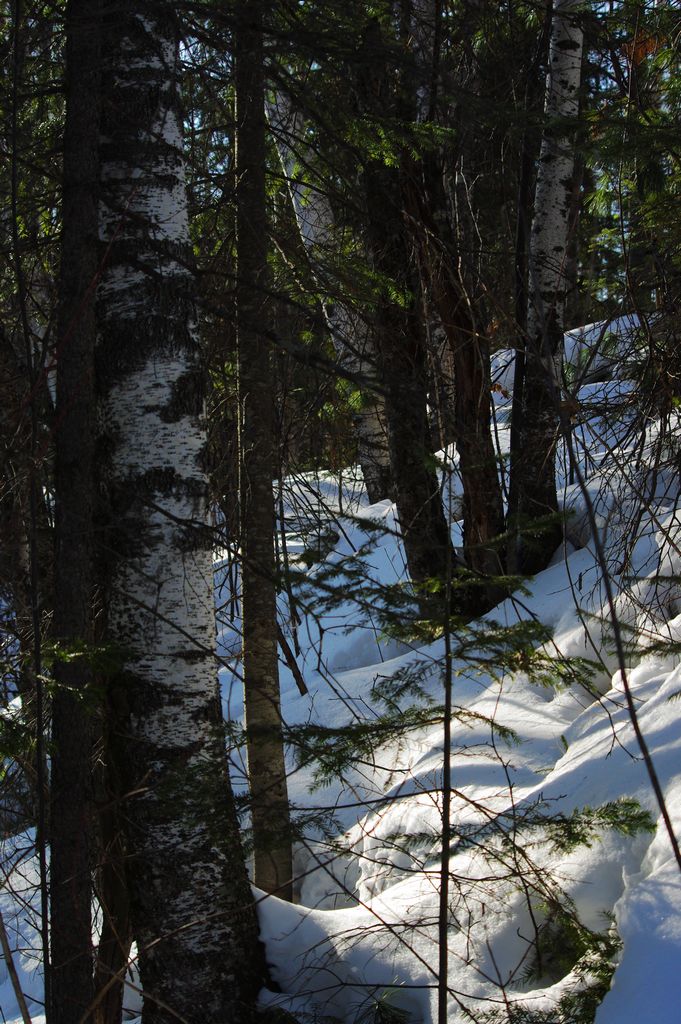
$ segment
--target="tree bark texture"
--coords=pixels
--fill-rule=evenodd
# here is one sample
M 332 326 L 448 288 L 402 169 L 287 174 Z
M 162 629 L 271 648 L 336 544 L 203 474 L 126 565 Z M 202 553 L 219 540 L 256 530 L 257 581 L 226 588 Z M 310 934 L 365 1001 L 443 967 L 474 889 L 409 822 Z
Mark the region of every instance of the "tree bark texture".
M 399 171 L 371 162 L 365 170 L 368 245 L 373 266 L 377 273 L 388 278 L 405 291 L 404 305 L 384 293 L 376 310 L 376 330 L 384 385 L 386 389 L 386 414 L 396 507 L 410 576 L 417 585 L 431 578 L 442 579 L 453 561 L 449 549 L 451 545 L 431 445 L 426 403 L 427 389 L 427 355 L 418 292 L 418 282 L 408 261 L 409 246 L 403 220 Z
M 111 739 L 116 733 L 120 724 L 117 719 L 115 701 L 109 701 L 102 738 L 101 768 L 98 774 L 101 781 L 97 794 L 100 804 L 98 819 L 98 868 L 96 874 L 96 895 L 102 917 L 102 924 L 96 953 L 95 976 L 95 1006 L 91 1024 L 120 1024 L 125 980 L 132 941 L 130 903 L 126 873 L 126 850 L 124 820 L 125 807 Z
M 386 392 L 386 416 L 395 501 L 409 574 L 416 585 L 431 579 L 444 580 L 454 561 L 448 525 L 443 512 L 441 494 L 431 445 L 427 409 L 427 352 L 421 307 L 418 274 L 404 220 L 403 166 L 388 166 L 382 160 L 369 157 L 365 162 L 362 181 L 366 206 L 366 241 L 370 264 L 376 276 L 375 331 L 383 384 Z M 378 122 L 387 117 L 407 118 L 413 104 L 405 104 L 402 84 L 391 79 L 391 54 L 377 19 L 367 22 L 358 54 L 357 99 L 361 114 Z
M 424 299 L 424 316 L 426 327 L 426 340 L 428 359 L 428 402 L 431 437 L 431 444 L 434 450 L 443 450 L 456 442 L 455 383 L 454 362 L 448 337 L 435 306 L 432 296 L 428 294 Z
M 427 194 L 435 209 L 444 210 L 444 196 L 438 202 L 436 189 L 423 187 L 414 167 L 407 206 L 411 230 L 418 250 L 423 276 L 449 343 L 454 369 L 454 397 L 455 431 L 463 493 L 464 555 L 467 567 L 482 578 L 482 586 L 473 585 L 468 599 L 472 613 L 487 609 L 499 600 L 499 587 L 494 581 L 484 584 L 484 577 L 497 577 L 504 569 L 503 532 L 504 528 L 502 496 L 497 457 L 490 430 L 491 398 L 490 348 L 488 338 L 478 329 L 463 286 L 457 277 L 455 256 L 424 199 Z
M 245 870 L 228 775 L 215 659 L 211 535 L 207 525 L 207 483 L 205 473 L 204 375 L 195 319 L 186 201 L 175 11 L 169 4 L 125 0 L 105 7 L 100 230 L 107 262 L 99 293 L 100 331 L 97 359 L 101 428 L 99 457 L 105 467 L 108 638 L 124 664 L 113 686 L 120 716 L 115 745 L 125 799 L 127 869 L 132 927 L 138 946 L 145 1024 L 239 1022 L 248 1018 L 263 975 L 256 919 Z
M 545 566 L 561 537 L 555 479 L 555 456 L 559 430 L 560 368 L 564 327 L 564 310 L 568 240 L 574 160 L 574 123 L 578 114 L 583 42 L 583 32 L 574 0 L 560 0 L 555 7 L 552 19 L 544 113 L 545 127 L 541 145 L 530 240 L 526 353 L 521 431 L 512 472 L 519 480 L 516 508 L 511 510 L 516 532 L 515 555 L 516 569 L 534 574 Z
M 94 603 L 93 552 L 95 403 L 94 360 L 96 331 L 95 300 L 98 260 L 98 206 L 100 83 L 100 6 L 91 0 L 70 0 L 66 14 L 66 110 L 57 377 L 56 445 L 56 530 L 54 638 L 74 658 L 56 661 L 54 672 L 56 687 L 52 708 L 52 768 L 50 845 L 52 980 L 52 1004 L 46 1017 L 60 1024 L 78 1024 L 92 1002 L 94 994 L 91 905 L 95 815 L 92 764 L 96 717 L 91 656 L 94 639 Z
M 273 480 L 277 466 L 272 356 L 265 335 L 269 321 L 270 303 L 267 260 L 268 240 L 265 171 L 266 164 L 263 47 L 262 29 L 263 5 L 257 0 L 238 3 L 235 48 L 237 217 L 237 331 L 240 419 L 243 663 L 248 764 L 254 851 L 254 881 L 260 888 L 290 899 L 292 872 L 291 837 L 279 689 L 275 561 Z
M 462 242 L 463 228 L 452 221 L 443 184 L 445 153 L 440 149 L 426 153 L 420 161 L 409 160 L 405 176 L 405 208 L 424 283 L 449 344 L 453 369 L 453 423 L 463 490 L 464 557 L 468 568 L 480 577 L 497 577 L 504 569 L 503 534 L 503 504 L 497 457 L 490 430 L 491 398 L 490 348 L 487 336 L 477 323 L 462 267 L 463 260 L 459 246 L 467 253 L 472 247 Z M 442 10 L 437 0 L 416 0 L 409 23 L 412 27 L 409 38 L 414 60 L 414 101 L 418 120 L 426 122 L 435 118 L 438 84 Z M 475 614 L 492 606 L 500 597 L 497 583 L 472 584 L 466 599 L 470 611 Z

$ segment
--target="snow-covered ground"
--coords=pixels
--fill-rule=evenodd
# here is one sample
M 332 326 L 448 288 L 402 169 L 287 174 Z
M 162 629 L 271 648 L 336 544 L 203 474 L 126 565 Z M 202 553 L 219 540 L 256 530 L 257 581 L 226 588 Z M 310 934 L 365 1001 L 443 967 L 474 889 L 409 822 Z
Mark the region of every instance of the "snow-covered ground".
M 588 498 L 561 468 L 561 494 L 569 515 L 566 542 L 546 571 L 467 630 L 444 637 L 396 635 L 385 615 L 404 577 L 404 560 L 390 503 L 367 506 L 357 474 L 307 476 L 288 483 L 286 551 L 294 573 L 291 591 L 281 597 L 281 620 L 309 693 L 302 695 L 288 666 L 281 664 L 282 706 L 292 739 L 289 793 L 298 820 L 307 822 L 295 851 L 297 904 L 259 895 L 261 930 L 277 991 L 263 993 L 263 1003 L 284 1006 L 302 1021 L 431 1023 L 437 1019 L 442 935 L 448 945 L 448 1021 L 570 1024 L 589 1019 L 589 990 L 602 1001 L 595 1011 L 595 1024 L 680 1024 L 681 1013 L 681 875 L 632 723 L 632 706 L 662 790 L 673 830 L 681 837 L 681 511 L 678 507 L 678 423 L 661 428 L 649 415 L 644 433 L 634 428 L 631 382 L 590 382 L 579 390 L 582 421 L 575 424 L 573 442 L 588 483 Z M 5 888 L 0 905 L 14 943 L 22 985 L 32 998 L 40 996 L 40 976 L 30 904 L 37 869 L 17 838 L 4 841 L 3 869 L 30 902 L 21 904 Z M 224 564 L 216 575 L 225 710 L 238 722 L 243 704 L 237 674 L 238 630 Z M 306 725 L 339 729 L 368 721 L 377 729 L 344 764 L 329 765 L 326 774 L 302 752 Z M 446 931 L 440 906 L 444 737 L 441 708 L 448 679 L 452 686 L 451 813 Z M 456 456 L 443 457 L 446 506 L 457 509 Z M 4 965 L 0 969 L 0 1006 L 7 1022 L 19 1016 Z M 497 392 L 497 426 L 502 448 L 507 444 L 507 397 Z M 236 788 L 243 788 L 243 765 L 233 750 Z M 587 341 L 602 334 L 597 325 L 582 332 Z
M 598 1024 L 652 1021 L 679 1024 L 681 988 L 677 966 L 681 945 L 681 879 L 632 727 L 600 567 L 591 543 L 577 550 L 568 544 L 525 593 L 491 612 L 466 658 L 456 655 L 465 638 L 453 636 L 453 696 L 456 713 L 451 759 L 453 792 L 449 914 L 449 1020 L 512 1020 L 515 1001 L 555 1022 L 581 1019 L 556 1010 L 562 998 L 594 983 L 599 950 L 618 961 L 611 988 L 595 1015 Z M 305 1018 L 372 1019 L 378 1004 L 401 1008 L 417 1023 L 436 1019 L 443 729 L 436 708 L 443 701 L 444 640 L 400 652 L 382 649 L 367 612 L 353 616 L 342 607 L 336 634 L 331 614 L 321 619 L 324 657 L 306 672 L 310 698 L 300 698 L 284 671 L 286 721 L 339 725 L 382 712 L 379 692 L 384 681 L 410 671 L 434 706 L 433 722 L 412 731 L 310 794 L 310 768 L 292 773 L 289 791 L 296 807 L 334 807 L 344 835 L 304 841 L 297 853 L 301 904 L 292 907 L 269 897 L 260 904 L 263 930 L 273 974 L 284 995 L 267 997 Z M 676 646 L 681 638 L 677 544 L 681 519 L 667 492 L 636 519 L 636 543 L 630 534 L 632 510 L 607 500 L 602 488 L 600 514 L 610 561 L 627 551 L 626 570 L 612 580 L 617 613 L 624 625 L 626 678 L 676 832 L 681 835 L 681 668 Z M 552 629 L 541 685 L 510 664 L 487 671 L 485 641 L 499 635 L 492 623 L 508 626 L 534 618 Z M 550 819 L 587 821 L 582 843 L 564 850 Z M 649 812 L 655 832 L 626 825 L 632 799 Z M 397 559 L 395 539 L 383 537 L 375 562 L 391 573 Z M 346 522 L 341 549 L 362 547 L 361 527 Z M 585 511 L 573 492 L 577 520 Z M 577 920 L 591 933 L 578 933 Z

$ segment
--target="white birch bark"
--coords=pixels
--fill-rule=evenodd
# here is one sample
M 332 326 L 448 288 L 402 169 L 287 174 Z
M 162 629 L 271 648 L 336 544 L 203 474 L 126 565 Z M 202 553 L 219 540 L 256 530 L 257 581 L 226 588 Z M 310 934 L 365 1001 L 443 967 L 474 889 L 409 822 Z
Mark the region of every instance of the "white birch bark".
M 362 392 L 362 406 L 355 414 L 354 421 L 358 446 L 358 457 L 371 503 L 388 497 L 391 477 L 383 397 L 370 387 L 378 379 L 377 366 L 378 355 L 368 325 L 343 302 L 334 299 L 323 303 L 324 317 L 338 358 L 342 366 L 354 375 L 367 380 L 367 390 Z M 269 105 L 268 113 L 301 238 L 313 275 L 322 288 L 322 273 L 320 269 L 332 240 L 334 220 L 329 201 L 322 188 L 302 180 L 295 172 L 297 140 L 304 136 L 303 117 L 292 110 L 288 98 L 279 92 Z
M 555 359 L 560 357 L 560 341 L 563 335 L 564 294 L 571 194 L 575 160 L 573 124 L 578 115 L 583 43 L 583 32 L 576 9 L 575 0 L 557 0 L 552 20 L 548 73 L 546 82 L 545 115 L 546 126 L 541 147 L 535 194 L 534 214 L 531 228 L 528 321 L 527 330 L 530 341 L 539 341 L 547 372 L 553 372 Z
M 202 374 L 193 303 L 181 122 L 177 93 L 178 58 L 173 11 L 166 5 L 122 2 L 112 7 L 106 20 L 102 178 L 101 237 L 107 248 L 106 267 L 99 291 L 100 339 L 97 352 L 102 420 L 101 445 L 110 515 L 104 539 L 109 563 L 108 638 L 123 651 L 124 667 L 114 689 L 119 716 L 116 746 L 127 799 L 122 814 L 128 822 L 127 853 L 133 927 L 139 948 L 145 1023 L 176 1020 L 211 1022 L 242 1019 L 259 986 L 256 924 L 242 857 L 227 774 L 215 658 L 211 537 L 207 528 L 207 486 L 202 464 L 205 441 Z
M 574 122 L 578 116 L 583 43 L 583 32 L 575 0 L 558 0 L 553 13 L 545 101 L 545 127 L 541 146 L 530 240 L 526 350 L 526 362 L 519 450 L 522 454 L 517 470 L 520 480 L 515 518 L 519 532 L 516 545 L 516 569 L 533 574 L 544 566 L 561 537 L 555 479 L 555 449 L 559 430 L 560 366 L 562 348 L 569 220 L 574 164 Z M 543 519 L 545 524 L 537 529 L 532 525 Z

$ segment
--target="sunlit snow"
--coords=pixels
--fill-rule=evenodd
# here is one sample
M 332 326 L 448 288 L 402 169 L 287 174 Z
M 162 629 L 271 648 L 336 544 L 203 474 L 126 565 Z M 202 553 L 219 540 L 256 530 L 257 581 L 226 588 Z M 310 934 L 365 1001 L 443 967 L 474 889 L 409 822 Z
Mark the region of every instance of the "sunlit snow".
M 574 428 L 602 550 L 594 544 L 593 518 L 578 485 L 561 469 L 561 490 L 568 517 L 567 540 L 544 573 L 485 617 L 475 656 L 458 651 L 459 636 L 452 636 L 454 720 L 449 908 L 449 1021 L 510 1021 L 516 1003 L 560 1024 L 559 1002 L 593 980 L 556 907 L 570 907 L 584 927 L 619 946 L 611 988 L 596 1011 L 595 1024 L 679 1024 L 681 999 L 681 878 L 632 726 L 624 685 L 628 685 L 677 836 L 681 835 L 681 586 L 681 519 L 674 452 L 657 459 L 658 426 L 651 422 L 645 438 L 631 432 L 630 383 L 592 379 L 582 383 L 578 399 L 591 418 Z M 302 1021 L 378 1021 L 376 1006 L 402 1010 L 412 1024 L 432 1024 L 437 1010 L 443 739 L 442 721 L 435 711 L 431 720 L 380 747 L 314 789 L 314 764 L 299 765 L 291 754 L 289 796 L 299 817 L 324 807 L 328 829 L 317 822 L 295 848 L 297 904 L 257 894 L 263 938 L 276 990 L 262 992 L 262 1003 L 284 1006 Z M 285 495 L 287 556 L 299 575 L 293 587 L 298 622 L 295 639 L 288 595 L 280 597 L 281 620 L 309 692 L 302 697 L 287 665 L 281 664 L 282 705 L 286 724 L 338 726 L 377 715 L 385 682 L 412 673 L 423 694 L 402 699 L 402 707 L 442 703 L 445 644 L 441 636 L 416 643 L 385 633 L 379 585 L 397 585 L 404 576 L 404 560 L 391 503 L 367 506 L 358 470 L 341 478 L 320 472 L 289 480 Z M 0 903 L 34 1021 L 41 1021 L 35 865 L 27 836 L 3 842 L 3 866 L 8 878 Z M 563 675 L 532 683 L 522 663 L 501 669 L 484 665 L 484 638 L 493 628 L 535 619 L 552 629 L 545 654 L 562 657 Z M 655 833 L 620 834 L 605 823 L 588 829 L 589 842 L 563 852 L 551 844 L 551 817 L 604 807 L 625 798 L 637 800 L 657 825 Z M 238 673 L 238 606 L 233 605 L 227 557 L 217 563 L 216 592 L 223 700 L 229 718 L 239 721 L 243 710 Z M 494 364 L 502 388 L 496 394 L 499 438 L 507 446 L 510 361 L 500 354 Z M 588 361 L 576 349 L 605 335 L 600 325 L 570 332 L 568 358 L 575 367 Z M 603 559 L 611 574 L 613 604 L 625 634 L 625 665 L 615 655 L 611 607 L 603 579 Z M 443 459 L 446 504 L 454 508 L 460 491 L 454 459 Z M 6 1021 L 18 1020 L 18 1007 L 3 964 L 0 1003 Z M 349 592 L 339 600 L 320 603 L 351 569 Z M 243 758 L 238 748 L 232 751 L 234 786 L 243 792 Z M 589 681 L 570 670 L 576 658 L 590 665 Z M 126 998 L 132 1014 L 140 1009 L 132 988 Z M 452 523 L 455 544 L 461 541 L 460 524 Z M 603 395 L 620 404 L 613 414 Z M 515 834 L 516 847 L 500 840 Z M 601 372 L 611 364 L 595 359 Z

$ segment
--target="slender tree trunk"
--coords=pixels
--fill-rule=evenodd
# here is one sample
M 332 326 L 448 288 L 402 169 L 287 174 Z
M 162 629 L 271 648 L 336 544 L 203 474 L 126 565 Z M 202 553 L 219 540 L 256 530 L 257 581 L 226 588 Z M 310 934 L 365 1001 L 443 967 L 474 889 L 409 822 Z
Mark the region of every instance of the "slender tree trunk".
M 508 491 L 507 524 L 517 523 L 521 485 L 520 474 L 523 428 L 528 299 L 528 269 L 535 173 L 541 142 L 538 131 L 533 128 L 533 120 L 543 105 L 546 89 L 539 73 L 540 66 L 548 56 L 551 22 L 551 10 L 547 9 L 544 17 L 543 28 L 536 45 L 535 56 L 528 70 L 524 101 L 524 124 L 519 159 L 514 250 L 514 311 L 517 339 L 516 343 L 510 433 L 510 467 Z M 508 548 L 508 567 L 511 572 L 519 571 L 517 537 L 512 535 Z
M 386 396 L 386 414 L 395 500 L 410 577 L 418 584 L 432 578 L 443 579 L 450 560 L 450 537 L 442 506 L 442 500 L 433 457 L 426 403 L 427 387 L 427 357 L 417 277 L 405 258 L 409 248 L 403 221 L 399 171 L 371 162 L 365 172 L 368 244 L 375 270 L 409 293 L 402 305 L 390 295 L 383 295 L 376 313 L 376 331 Z
M 42 613 L 48 576 L 42 574 L 40 529 L 44 507 L 39 469 L 40 397 L 45 388 L 40 386 L 43 353 L 37 350 L 35 333 L 30 322 L 30 296 L 24 260 L 24 243 L 22 227 L 27 222 L 21 217 L 23 176 L 21 170 L 25 156 L 21 131 L 23 94 L 28 79 L 24 74 L 24 63 L 30 45 L 26 30 L 32 18 L 24 12 L 21 0 L 14 0 L 6 24 L 5 40 L 10 44 L 5 51 L 9 72 L 10 90 L 8 110 L 9 133 L 6 144 L 9 155 L 9 189 L 10 197 L 9 226 L 11 263 L 17 313 L 17 334 L 26 371 L 27 395 L 26 410 L 29 427 L 25 482 L 22 489 L 27 498 L 26 537 L 27 561 L 21 560 L 28 568 L 28 606 L 31 618 L 30 631 L 32 641 L 30 678 L 35 687 L 34 723 L 36 786 L 36 846 L 39 878 L 40 930 L 45 1001 L 47 1008 L 51 1003 L 51 968 L 49 926 L 49 895 L 47 853 L 47 784 L 45 742 L 44 689 L 42 679 Z
M 97 896 L 102 916 L 102 924 L 96 959 L 95 976 L 96 1006 L 93 1015 L 93 1024 L 119 1024 L 121 1018 L 125 973 L 129 960 L 132 938 L 126 864 L 126 851 L 120 802 L 121 795 L 112 784 L 112 767 L 109 756 L 105 754 L 106 793 L 104 803 L 99 816 L 99 866 L 97 882 Z
M 95 1006 L 91 1024 L 120 1024 L 125 978 L 133 938 L 126 866 L 127 858 L 125 831 L 125 796 L 116 760 L 116 736 L 126 728 L 117 697 L 116 686 L 110 688 L 108 701 L 105 708 L 98 770 L 96 774 L 96 795 L 99 807 L 98 826 L 97 870 L 95 876 L 95 890 L 100 909 L 102 921 L 95 966 Z
M 555 478 L 555 455 L 559 429 L 560 371 L 564 325 L 563 319 L 572 181 L 574 170 L 574 122 L 578 113 L 583 41 L 583 32 L 574 0 L 558 0 L 553 12 L 545 104 L 545 128 L 541 147 L 530 241 L 526 354 L 522 424 L 512 472 L 519 481 L 515 520 L 517 569 L 531 574 L 543 569 L 561 538 Z
M 378 355 L 370 326 L 358 316 L 339 297 L 323 303 L 323 313 L 340 364 L 358 377 L 366 380 L 361 405 L 354 413 L 353 422 L 357 438 L 358 458 L 370 502 L 374 503 L 389 496 L 393 490 L 387 435 L 385 400 L 375 386 L 379 378 Z M 287 98 L 279 93 L 270 113 L 277 140 L 277 146 L 302 241 L 313 275 L 323 290 L 323 274 L 321 270 L 333 231 L 334 219 L 330 204 L 322 189 L 315 183 L 310 187 L 294 177 L 293 151 L 286 139 L 296 139 L 304 129 L 302 119 L 291 112 Z
M 0 435 L 2 447 L 2 470 L 0 481 L 0 577 L 10 592 L 13 626 L 17 644 L 18 661 L 16 675 L 16 687 L 21 700 L 22 721 L 32 736 L 36 731 L 37 682 L 34 659 L 34 625 L 31 564 L 29 537 L 30 530 L 31 428 L 31 385 L 29 371 L 17 352 L 17 339 L 6 335 L 0 326 Z M 28 823 L 35 824 L 38 814 L 38 767 L 35 754 L 27 754 L 26 759 L 8 776 L 2 803 L 2 828 L 9 834 L 18 831 Z M 40 616 L 50 598 L 43 587 L 40 596 Z M 41 557 L 39 577 L 46 575 L 47 565 Z
M 427 409 L 427 354 L 418 275 L 404 218 L 404 167 L 388 167 L 381 160 L 367 159 L 362 177 L 366 204 L 366 242 L 371 265 L 379 280 L 390 282 L 380 288 L 375 311 L 375 331 L 386 398 L 386 416 L 395 501 L 409 574 L 416 585 L 435 578 L 444 581 L 453 559 L 448 525 L 444 513 L 431 443 Z M 360 111 L 377 120 L 392 116 L 408 117 L 400 84 L 391 80 L 390 53 L 377 18 L 367 24 L 358 59 L 359 68 L 357 90 Z
M 361 317 L 339 302 L 324 307 L 328 326 L 340 364 L 362 381 L 366 381 L 366 386 L 361 386 L 360 405 L 354 410 L 352 419 L 357 439 L 357 455 L 370 503 L 375 503 L 391 496 L 393 489 L 393 482 L 388 445 L 385 402 L 383 394 L 377 390 L 380 375 L 376 346 L 371 327 Z
M 429 369 L 428 400 L 432 448 L 436 450 L 445 449 L 456 441 L 455 382 L 454 361 L 447 333 L 444 329 L 438 312 L 434 310 L 435 305 L 431 295 L 424 296 L 424 312 Z
M 55 664 L 56 689 L 52 705 L 51 884 L 52 1005 L 47 1016 L 59 1024 L 78 1024 L 94 997 L 91 907 L 92 895 L 94 804 L 92 757 L 96 709 L 92 684 L 91 650 L 94 640 L 93 537 L 95 401 L 94 383 L 95 301 L 98 255 L 98 216 L 100 60 L 100 6 L 91 0 L 69 0 L 66 23 L 66 122 L 64 140 L 64 195 L 61 258 L 56 431 L 56 533 L 54 639 L 75 657 Z
M 454 396 L 455 431 L 463 493 L 464 554 L 468 568 L 483 578 L 477 597 L 472 590 L 467 599 L 470 612 L 477 613 L 493 605 L 500 597 L 499 585 L 491 580 L 486 586 L 484 577 L 498 577 L 504 568 L 503 535 L 503 505 L 497 458 L 490 430 L 491 402 L 491 380 L 489 340 L 477 327 L 462 284 L 457 277 L 455 255 L 441 235 L 441 230 L 418 193 L 419 183 L 414 180 L 408 205 L 412 230 L 418 248 L 422 271 L 447 338 L 452 356 L 455 377 Z M 436 208 L 443 209 L 444 202 L 437 203 L 437 190 L 425 190 Z
M 270 315 L 265 172 L 266 168 L 263 45 L 263 4 L 258 0 L 238 4 L 235 44 L 237 218 L 237 334 L 239 374 L 242 543 L 243 662 L 248 763 L 254 850 L 254 881 L 260 888 L 290 899 L 292 874 L 291 835 L 279 690 L 274 528 L 273 480 L 277 466 L 274 409 L 273 369 L 270 349 L 265 337 Z
M 455 429 L 463 491 L 463 518 L 464 556 L 468 567 L 482 578 L 499 576 L 504 570 L 503 529 L 503 507 L 497 457 L 490 431 L 491 405 L 491 377 L 489 343 L 487 337 L 476 329 L 465 300 L 452 286 L 445 273 L 441 273 L 440 280 L 434 288 L 453 355 L 455 371 Z M 487 596 L 480 596 L 480 606 L 492 607 L 500 597 L 499 585 L 493 580 L 483 586 Z
M 534 153 L 529 126 L 525 127 L 522 141 L 517 199 L 514 263 L 514 310 L 518 341 L 516 345 L 510 430 L 511 469 L 509 483 L 507 516 L 509 524 L 517 522 L 520 484 L 520 458 L 523 429 L 527 323 L 527 280 L 534 158 Z M 517 538 L 512 536 L 508 552 L 508 568 L 513 572 L 518 570 Z
M 227 770 L 215 658 L 211 534 L 207 527 L 207 484 L 203 468 L 205 447 L 204 376 L 194 310 L 183 157 L 175 11 L 168 3 L 121 0 L 105 7 L 101 233 L 107 249 L 106 270 L 100 289 L 100 339 L 97 356 L 102 428 L 100 459 L 105 462 L 108 517 L 105 538 L 108 555 L 108 641 L 118 648 L 124 666 L 113 685 L 123 724 L 115 741 L 125 799 L 126 845 L 132 927 L 137 942 L 144 999 L 143 1024 L 239 1022 L 248 1018 L 263 975 L 254 909 L 246 875 Z
M 490 430 L 491 397 L 490 347 L 488 338 L 478 326 L 467 286 L 460 248 L 468 250 L 461 225 L 452 222 L 443 185 L 443 152 L 426 153 L 420 162 L 411 161 L 407 174 L 406 207 L 423 277 L 449 344 L 454 372 L 454 426 L 463 490 L 464 553 L 467 567 L 482 577 L 497 577 L 503 570 L 503 505 L 497 458 Z M 442 10 L 439 0 L 415 0 L 408 22 L 414 57 L 414 101 L 417 119 L 423 122 L 433 121 L 436 114 Z M 499 585 L 483 583 L 482 587 L 472 588 L 466 599 L 470 611 L 476 613 L 494 605 L 500 596 Z

